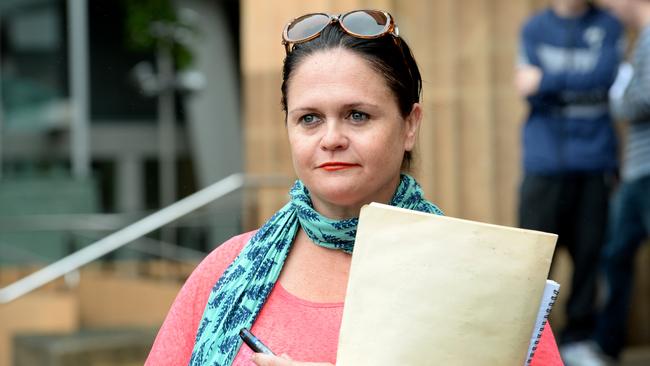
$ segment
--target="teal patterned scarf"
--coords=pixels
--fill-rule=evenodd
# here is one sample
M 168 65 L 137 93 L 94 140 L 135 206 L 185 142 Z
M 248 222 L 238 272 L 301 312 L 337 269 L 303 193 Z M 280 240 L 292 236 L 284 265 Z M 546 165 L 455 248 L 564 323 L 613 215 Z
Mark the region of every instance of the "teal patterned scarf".
M 299 179 L 290 190 L 291 201 L 269 219 L 248 242 L 237 257 L 225 271 L 212 290 L 198 328 L 194 347 L 189 365 L 194 366 L 210 365 L 215 366 L 230 366 L 242 343 L 238 334 L 241 328 L 250 328 L 255 320 L 277 280 L 299 227 L 300 226 L 315 244 L 328 248 L 342 250 L 351 254 L 353 249 L 358 219 L 331 220 L 321 215 L 313 209 L 309 192 Z M 424 199 L 419 185 L 412 177 L 403 174 L 398 187 L 390 203 L 394 206 L 426 212 L 443 214 L 436 206 Z

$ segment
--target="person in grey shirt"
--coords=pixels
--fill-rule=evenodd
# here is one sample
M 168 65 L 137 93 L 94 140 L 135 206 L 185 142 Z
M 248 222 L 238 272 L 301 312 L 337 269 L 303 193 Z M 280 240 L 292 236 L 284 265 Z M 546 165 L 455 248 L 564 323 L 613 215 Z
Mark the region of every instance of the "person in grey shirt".
M 617 79 L 610 92 L 610 102 L 612 113 L 617 120 L 626 121 L 625 146 L 622 174 L 622 181 L 616 192 L 610 209 L 607 240 L 603 250 L 603 272 L 605 277 L 607 292 L 605 305 L 598 319 L 594 338 L 604 353 L 614 359 L 618 358 L 625 344 L 626 325 L 631 301 L 632 283 L 634 271 L 634 259 L 638 249 L 650 233 L 650 0 L 607 0 L 612 10 L 627 25 L 638 31 L 638 38 L 635 46 L 631 65 L 626 64 L 622 65 Z

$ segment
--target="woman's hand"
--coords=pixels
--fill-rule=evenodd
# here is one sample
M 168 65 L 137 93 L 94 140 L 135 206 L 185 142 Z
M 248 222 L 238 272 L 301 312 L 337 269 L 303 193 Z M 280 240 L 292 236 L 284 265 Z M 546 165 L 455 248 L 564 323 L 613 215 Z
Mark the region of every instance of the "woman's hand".
M 536 93 L 539 89 L 539 88 L 543 74 L 541 68 L 529 65 L 523 65 L 518 67 L 515 76 L 515 86 L 520 95 L 524 97 L 527 97 Z
M 250 359 L 258 366 L 334 366 L 333 364 L 329 363 L 300 362 L 294 361 L 288 356 L 284 354 L 281 356 L 273 356 L 260 353 L 255 353 Z

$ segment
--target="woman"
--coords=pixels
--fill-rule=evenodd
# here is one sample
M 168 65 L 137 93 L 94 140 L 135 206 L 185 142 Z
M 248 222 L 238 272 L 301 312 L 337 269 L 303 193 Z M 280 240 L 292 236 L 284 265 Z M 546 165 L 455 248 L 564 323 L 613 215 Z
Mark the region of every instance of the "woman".
M 427 212 L 441 213 L 434 205 L 424 199 L 415 180 L 400 172 L 408 166 L 422 116 L 419 102 L 421 87 L 420 73 L 407 44 L 401 39 L 390 15 L 384 12 L 363 10 L 335 17 L 322 14 L 309 14 L 290 22 L 282 35 L 287 53 L 283 70 L 282 99 L 294 167 L 299 179 L 291 190 L 291 201 L 256 232 L 243 234 L 228 241 L 211 253 L 192 274 L 176 299 L 152 349 L 147 363 L 151 365 L 315 365 L 311 361 L 335 363 L 338 337 L 358 214 L 362 205 L 375 201 Z M 248 347 L 240 347 L 239 329 L 252 327 L 253 332 L 277 354 L 289 355 L 282 357 L 253 354 Z M 543 365 L 560 364 L 552 334 L 546 330 L 538 355 L 549 361 Z

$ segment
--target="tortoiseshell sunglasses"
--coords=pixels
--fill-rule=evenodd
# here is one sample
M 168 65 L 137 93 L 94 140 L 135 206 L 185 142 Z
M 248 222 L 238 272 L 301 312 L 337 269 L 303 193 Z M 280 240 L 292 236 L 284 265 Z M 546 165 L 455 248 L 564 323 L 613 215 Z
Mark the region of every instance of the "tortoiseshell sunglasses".
M 322 31 L 331 23 L 337 22 L 346 33 L 354 37 L 366 39 L 372 39 L 381 37 L 387 34 L 393 35 L 397 45 L 399 34 L 398 28 L 394 22 L 393 18 L 389 13 L 378 10 L 357 10 L 336 16 L 323 13 L 313 13 L 304 15 L 294 19 L 285 26 L 282 37 L 282 43 L 285 47 L 286 53 L 290 53 L 293 45 L 309 41 L 319 36 Z

